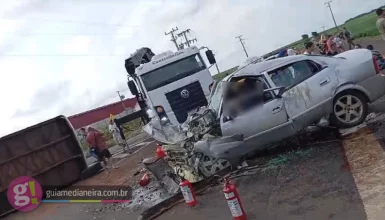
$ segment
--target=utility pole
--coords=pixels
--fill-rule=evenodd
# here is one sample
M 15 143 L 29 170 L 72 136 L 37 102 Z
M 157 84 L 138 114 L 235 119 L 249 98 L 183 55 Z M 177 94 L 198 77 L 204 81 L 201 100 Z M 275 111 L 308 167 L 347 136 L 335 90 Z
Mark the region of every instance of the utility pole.
M 196 38 L 189 40 L 186 34 L 189 33 L 190 33 L 191 29 L 187 29 L 183 31 L 182 31 L 176 36 L 181 37 L 183 36 L 185 39 L 185 43 L 182 43 L 182 45 L 186 45 L 188 47 L 192 46 L 191 45 L 191 43 L 197 42 L 197 39 Z
M 122 96 L 118 90 L 117 93 L 121 102 L 123 108 L 127 115 L 128 115 L 128 113 L 123 101 L 124 97 L 123 94 Z
M 244 45 L 244 39 L 242 39 L 242 35 L 235 37 L 238 38 L 241 44 L 246 55 L 247 58 L 248 56 L 248 54 Z
M 332 16 L 335 26 L 337 30 L 338 32 L 338 29 L 339 31 L 338 26 L 335 19 L 332 9 L 330 3 L 333 1 L 329 1 L 324 3 L 326 6 L 327 7 L 328 7 Z
M 171 40 L 175 45 L 178 51 L 179 51 L 179 48 L 176 39 L 177 41 L 177 39 L 174 34 L 174 32 L 178 31 L 178 27 L 177 26 L 175 30 L 173 27 L 171 31 L 167 33 L 165 31 L 165 35 L 170 35 L 171 33 Z

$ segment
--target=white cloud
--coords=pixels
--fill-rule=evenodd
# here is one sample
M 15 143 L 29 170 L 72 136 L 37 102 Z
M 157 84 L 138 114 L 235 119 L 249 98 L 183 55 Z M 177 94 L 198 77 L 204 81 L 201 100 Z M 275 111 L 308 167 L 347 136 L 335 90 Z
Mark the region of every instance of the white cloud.
M 214 50 L 221 70 L 233 67 L 244 61 L 245 57 L 241 46 L 235 36 L 242 34 L 247 39 L 246 46 L 250 56 L 260 55 L 299 39 L 301 34 L 319 30 L 322 26 L 333 27 L 333 22 L 323 0 L 236 0 L 151 0 L 133 1 L 111 0 L 107 1 L 99 0 L 66 1 L 52 0 L 14 0 L 0 2 L 0 100 L 3 104 L 0 110 L 0 136 L 59 114 L 69 115 L 118 100 L 116 90 L 122 90 L 126 97 L 130 96 L 126 84 L 126 72 L 124 68 L 124 60 L 139 47 L 150 47 L 155 53 L 175 49 L 170 37 L 163 35 L 177 25 L 180 30 L 189 28 L 193 30 L 190 36 L 198 38 L 198 46 L 207 46 Z M 341 23 L 350 18 L 384 4 L 379 0 L 368 0 L 364 3 L 360 0 L 340 0 L 332 2 L 337 22 Z

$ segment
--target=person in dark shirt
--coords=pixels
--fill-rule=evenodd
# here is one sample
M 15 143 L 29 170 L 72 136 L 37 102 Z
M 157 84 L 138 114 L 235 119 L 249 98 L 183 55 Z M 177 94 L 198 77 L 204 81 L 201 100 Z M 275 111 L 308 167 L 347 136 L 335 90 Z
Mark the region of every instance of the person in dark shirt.
M 343 28 L 344 38 L 345 38 L 349 48 L 350 49 L 348 50 L 353 49 L 351 48 L 355 46 L 353 35 L 346 27 Z
M 367 49 L 371 51 L 374 57 L 375 57 L 378 64 L 381 70 L 385 69 L 385 60 L 381 53 L 379 51 L 375 50 L 374 49 L 373 45 L 367 45 Z
M 106 169 L 108 164 L 108 161 L 112 156 L 106 145 L 103 133 L 99 131 L 94 128 L 89 126 L 87 129 L 88 134 L 87 135 L 86 140 L 91 151 L 98 157 L 98 161 L 101 162 L 102 166 Z M 113 164 L 111 168 L 116 168 Z

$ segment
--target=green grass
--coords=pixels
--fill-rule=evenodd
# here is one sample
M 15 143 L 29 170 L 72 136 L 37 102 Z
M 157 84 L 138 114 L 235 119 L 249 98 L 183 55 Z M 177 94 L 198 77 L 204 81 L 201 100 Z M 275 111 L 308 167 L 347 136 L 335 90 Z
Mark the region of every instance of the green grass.
M 368 14 L 367 14 L 357 18 L 351 20 L 339 26 L 340 31 L 344 27 L 345 27 L 350 31 L 351 31 L 356 39 L 359 38 L 372 36 L 376 36 L 380 35 L 376 27 L 376 25 L 377 15 L 373 12 Z M 297 41 L 286 46 L 284 47 L 288 48 L 292 48 L 303 47 L 304 43 L 308 40 L 311 40 L 309 39 L 302 39 L 298 41 Z M 333 34 L 337 33 L 337 32 L 336 28 L 332 28 L 320 33 L 319 34 L 319 35 L 326 34 Z
M 237 66 L 235 67 L 234 67 L 223 72 L 219 73 L 215 75 L 213 75 L 214 80 L 221 80 L 232 73 L 237 70 L 238 66 Z

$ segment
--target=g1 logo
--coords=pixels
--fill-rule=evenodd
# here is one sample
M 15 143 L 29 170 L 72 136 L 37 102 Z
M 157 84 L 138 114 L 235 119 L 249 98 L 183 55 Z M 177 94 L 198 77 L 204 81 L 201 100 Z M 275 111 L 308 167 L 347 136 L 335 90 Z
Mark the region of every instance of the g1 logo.
M 43 195 L 41 186 L 36 180 L 30 177 L 26 176 L 22 176 L 13 180 L 8 187 L 7 193 L 7 197 L 9 202 L 13 207 L 19 211 L 26 212 L 30 211 L 36 208 L 40 203 Z

